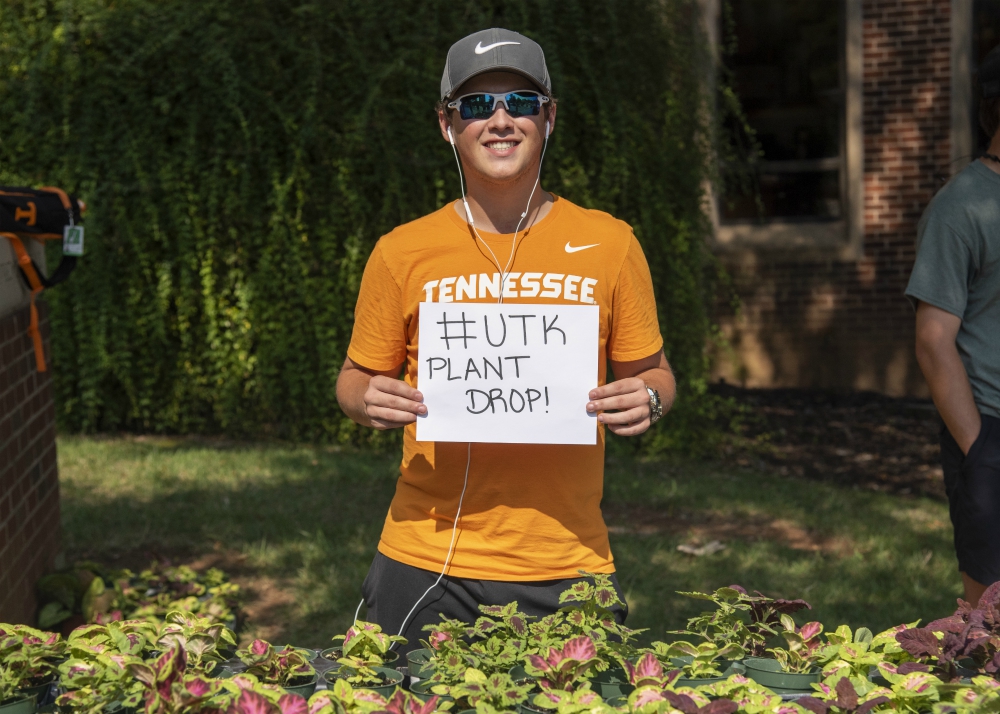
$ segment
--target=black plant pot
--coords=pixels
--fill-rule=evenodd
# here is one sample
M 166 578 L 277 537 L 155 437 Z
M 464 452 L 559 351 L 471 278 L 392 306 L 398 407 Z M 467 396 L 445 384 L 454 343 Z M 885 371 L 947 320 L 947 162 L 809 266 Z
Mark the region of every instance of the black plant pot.
M 6 700 L 0 703 L 0 714 L 33 714 L 36 710 L 36 703 L 34 697 L 17 695 L 17 696 Z
M 433 675 L 435 669 L 430 661 L 433 656 L 433 651 L 426 648 L 412 650 L 407 653 L 406 657 L 409 674 L 412 678 L 419 679 L 426 679 Z
M 619 666 L 614 666 L 605 671 L 598 673 L 590 679 L 592 690 L 599 694 L 605 700 L 629 695 L 635 688 L 629 681 L 628 676 L 624 669 Z
M 296 683 L 283 686 L 283 689 L 290 694 L 297 694 L 308 700 L 311 695 L 315 692 L 318 684 L 318 676 L 314 674 L 309 677 L 302 677 L 292 680 Z

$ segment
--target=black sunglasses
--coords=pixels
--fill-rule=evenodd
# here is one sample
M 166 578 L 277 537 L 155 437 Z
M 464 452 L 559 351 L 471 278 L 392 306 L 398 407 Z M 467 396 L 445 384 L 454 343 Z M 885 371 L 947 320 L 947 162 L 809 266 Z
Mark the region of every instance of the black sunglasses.
M 532 90 L 520 90 L 503 94 L 479 93 L 466 94 L 446 104 L 449 109 L 458 109 L 462 120 L 478 120 L 490 118 L 496 110 L 497 104 L 502 104 L 509 115 L 513 118 L 538 115 L 542 104 L 548 103 L 550 98 Z

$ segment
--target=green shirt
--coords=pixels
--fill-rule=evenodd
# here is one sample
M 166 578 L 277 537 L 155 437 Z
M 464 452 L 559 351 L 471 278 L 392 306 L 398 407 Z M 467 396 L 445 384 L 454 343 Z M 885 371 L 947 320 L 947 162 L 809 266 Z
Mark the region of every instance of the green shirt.
M 982 413 L 1000 418 L 1000 177 L 977 159 L 941 189 L 928 206 L 918 226 L 916 261 L 905 294 L 913 301 L 920 300 L 963 319 L 955 342 L 968 375 L 976 404 Z

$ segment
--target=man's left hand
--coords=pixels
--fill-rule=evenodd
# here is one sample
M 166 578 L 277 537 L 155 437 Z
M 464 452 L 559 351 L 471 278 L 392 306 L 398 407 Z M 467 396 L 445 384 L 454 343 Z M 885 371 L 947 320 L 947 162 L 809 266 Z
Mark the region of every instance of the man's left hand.
M 644 381 L 636 376 L 621 379 L 591 390 L 587 407 L 588 413 L 603 412 L 597 415 L 598 421 L 605 424 L 615 435 L 628 436 L 641 434 L 650 427 L 650 398 Z

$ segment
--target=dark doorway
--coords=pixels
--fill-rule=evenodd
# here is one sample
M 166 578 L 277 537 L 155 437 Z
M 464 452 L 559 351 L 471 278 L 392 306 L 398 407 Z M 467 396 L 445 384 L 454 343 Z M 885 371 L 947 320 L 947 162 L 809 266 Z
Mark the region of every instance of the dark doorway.
M 987 53 L 1000 43 L 1000 0 L 975 0 L 974 9 L 972 38 L 973 42 L 973 58 L 974 68 L 978 66 Z M 979 156 L 987 150 L 991 137 L 986 136 L 979 125 L 978 117 L 979 107 L 979 95 L 978 90 L 974 92 L 974 104 L 972 114 L 973 123 L 974 149 L 975 156 Z

